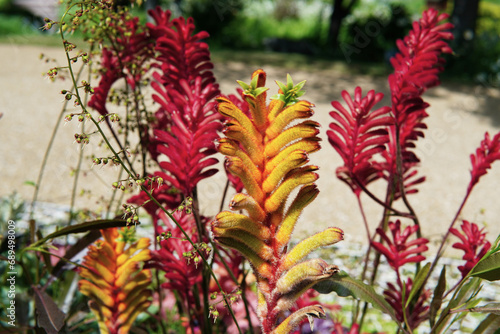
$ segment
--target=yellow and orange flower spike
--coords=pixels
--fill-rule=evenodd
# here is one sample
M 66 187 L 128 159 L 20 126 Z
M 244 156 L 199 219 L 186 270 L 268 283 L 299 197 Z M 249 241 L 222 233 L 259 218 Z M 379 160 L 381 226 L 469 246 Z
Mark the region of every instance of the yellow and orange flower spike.
M 151 291 L 147 289 L 151 282 L 151 274 L 150 270 L 141 269 L 143 262 L 151 258 L 149 247 L 151 241 L 147 238 L 142 238 L 134 242 L 129 243 L 130 233 L 124 229 L 111 228 L 100 231 L 103 237 L 88 248 L 88 252 L 83 261 L 84 268 L 80 270 L 80 275 L 83 279 L 79 281 L 79 288 L 80 292 L 90 298 L 89 306 L 96 316 L 101 334 L 105 333 L 114 334 L 128 333 L 136 317 L 151 305 Z
M 321 306 L 311 306 L 298 310 L 277 326 L 277 320 L 292 307 L 301 294 L 319 282 L 330 278 L 338 272 L 338 268 L 319 259 L 304 261 L 305 256 L 319 247 L 331 245 L 343 239 L 343 230 L 332 227 L 305 239 L 288 252 L 288 245 L 297 220 L 304 208 L 315 199 L 319 192 L 314 182 L 318 179 L 317 166 L 307 165 L 309 161 L 308 154 L 319 150 L 318 123 L 307 119 L 313 115 L 312 103 L 297 99 L 305 93 L 301 90 L 305 82 L 294 85 L 289 75 L 285 84 L 278 82 L 279 92 L 266 106 L 267 89 L 265 85 L 266 75 L 262 69 L 253 73 L 251 83 L 238 82 L 244 89 L 242 96 L 247 103 L 251 114 L 247 115 L 228 99 L 224 97 L 218 97 L 218 111 L 227 118 L 224 131 L 226 138 L 219 139 L 218 150 L 225 155 L 227 169 L 242 180 L 247 194 L 237 193 L 230 202 L 230 209 L 234 211 L 245 210 L 247 215 L 228 211 L 220 212 L 212 223 L 212 231 L 216 240 L 223 245 L 236 249 L 248 259 L 258 279 L 258 312 L 264 334 L 275 333 L 288 333 L 305 318 L 325 316 Z M 300 186 L 299 192 L 287 208 L 286 203 L 292 191 Z

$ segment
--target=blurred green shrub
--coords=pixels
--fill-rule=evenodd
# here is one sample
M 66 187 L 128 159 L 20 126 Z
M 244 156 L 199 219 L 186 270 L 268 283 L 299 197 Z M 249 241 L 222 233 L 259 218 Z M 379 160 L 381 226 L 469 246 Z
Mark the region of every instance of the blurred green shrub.
M 404 5 L 397 3 L 378 3 L 375 5 L 360 5 L 344 20 L 339 39 L 339 49 L 348 60 L 369 61 L 379 61 L 388 60 L 395 52 L 395 41 L 404 37 L 411 28 L 412 19 L 410 14 Z
M 457 52 L 456 56 L 451 56 L 449 60 L 449 68 L 448 75 L 468 80 L 472 79 L 485 85 L 500 87 L 500 4 L 485 1 L 481 1 L 479 7 L 479 12 L 474 43 L 472 49 L 465 52 Z
M 226 26 L 231 25 L 243 8 L 243 0 L 186 0 L 181 3 L 181 8 L 185 16 L 189 17 L 193 17 L 197 30 L 199 31 L 203 30 L 208 32 L 212 38 L 219 39 Z

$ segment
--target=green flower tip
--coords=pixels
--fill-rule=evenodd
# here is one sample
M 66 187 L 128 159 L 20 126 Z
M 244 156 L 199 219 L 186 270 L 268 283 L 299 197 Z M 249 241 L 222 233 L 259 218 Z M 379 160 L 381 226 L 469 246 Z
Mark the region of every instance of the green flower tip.
M 280 89 L 281 93 L 275 95 L 270 98 L 274 99 L 278 99 L 285 103 L 285 106 L 289 106 L 299 101 L 297 100 L 306 93 L 302 89 L 306 82 L 306 79 L 300 82 L 294 86 L 291 76 L 287 73 L 287 81 L 286 85 L 280 81 L 276 81 L 276 82 Z
M 257 87 L 258 81 L 258 77 L 256 74 L 249 85 L 243 82 L 244 81 L 237 80 L 237 83 L 242 87 L 244 91 L 243 94 L 252 96 L 255 98 L 269 89 L 270 88 L 262 87 Z

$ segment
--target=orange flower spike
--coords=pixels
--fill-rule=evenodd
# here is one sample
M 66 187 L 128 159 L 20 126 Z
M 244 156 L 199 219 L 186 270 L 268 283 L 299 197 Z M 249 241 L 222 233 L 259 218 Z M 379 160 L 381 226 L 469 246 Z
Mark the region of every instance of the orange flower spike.
M 287 177 L 271 195 L 266 199 L 265 206 L 265 210 L 268 212 L 273 212 L 277 210 L 283 202 L 287 199 L 290 194 L 297 186 L 302 185 L 310 184 L 317 180 L 319 176 L 311 170 L 317 170 L 317 166 L 306 166 L 310 169 L 302 169 L 301 171 L 294 173 L 293 177 Z
M 307 318 L 311 327 L 311 330 L 313 330 L 313 318 L 318 318 L 323 319 L 327 317 L 322 307 L 318 305 L 310 305 L 312 306 L 307 306 L 293 313 L 289 316 L 275 329 L 270 334 L 287 334 L 293 331 L 303 320 Z
M 225 128 L 222 132 L 229 138 L 235 140 L 241 143 L 245 148 L 246 152 L 252 161 L 256 165 L 261 165 L 263 161 L 264 157 L 263 153 L 260 147 L 256 138 L 251 135 L 249 131 L 236 122 L 229 121 L 225 123 Z
M 264 171 L 264 175 L 268 175 L 272 171 L 284 160 L 291 154 L 295 151 L 302 151 L 308 153 L 312 153 L 320 149 L 320 143 L 319 145 L 320 138 L 313 137 L 311 138 L 306 138 L 289 145 L 281 151 L 279 153 L 266 163 L 265 169 Z
M 259 180 L 257 180 L 243 163 L 242 160 L 236 157 L 226 157 L 225 165 L 228 170 L 233 174 L 239 177 L 243 183 L 249 194 L 251 196 L 258 202 L 261 202 L 264 198 L 264 194 L 259 184 Z
M 338 272 L 338 268 L 318 259 L 302 262 L 306 255 L 320 247 L 330 245 L 342 239 L 342 231 L 333 227 L 302 241 L 287 254 L 287 247 L 297 220 L 303 210 L 319 194 L 314 182 L 318 179 L 317 166 L 308 165 L 308 154 L 319 150 L 318 123 L 307 119 L 294 125 L 293 122 L 313 116 L 312 103 L 297 99 L 305 93 L 301 90 L 305 82 L 294 85 L 289 75 L 286 84 L 277 82 L 280 89 L 277 95 L 272 97 L 268 107 L 265 103 L 266 95 L 265 74 L 261 69 L 254 73 L 250 84 L 238 82 L 243 88 L 242 96 L 249 106 L 251 117 L 247 116 L 228 99 L 218 97 L 218 111 L 230 119 L 225 124 L 224 134 L 228 137 L 219 140 L 218 150 L 226 156 L 226 165 L 229 171 L 240 178 L 248 194 L 236 194 L 230 202 L 230 210 L 245 210 L 246 214 L 224 211 L 218 214 L 211 225 L 216 242 L 239 251 L 250 263 L 257 277 L 258 297 L 257 312 L 261 321 L 263 334 L 288 333 L 305 318 L 325 316 L 320 306 L 307 307 L 293 313 L 278 326 L 277 321 L 285 311 L 289 310 L 300 295 L 319 281 L 328 279 Z M 287 207 L 287 200 L 293 190 L 302 186 L 292 203 Z
M 219 103 L 218 106 L 218 112 L 225 116 L 233 119 L 239 123 L 242 127 L 248 130 L 251 135 L 258 141 L 262 141 L 262 137 L 250 119 L 237 107 L 229 100 L 223 97 L 219 97 L 215 100 Z
M 215 219 L 212 223 L 212 228 L 221 229 L 240 229 L 245 231 L 250 234 L 254 235 L 256 237 L 264 240 L 268 240 L 271 236 L 271 232 L 269 228 L 260 223 L 256 222 L 246 215 L 233 213 L 234 212 L 223 211 L 217 215 Z
M 147 289 L 151 282 L 151 274 L 149 270 L 140 270 L 140 263 L 151 258 L 149 247 L 151 241 L 147 238 L 142 238 L 130 244 L 134 237 L 131 230 L 123 229 L 119 232 L 117 228 L 100 230 L 104 240 L 99 240 L 93 245 L 89 246 L 88 254 L 85 256 L 83 264 L 86 268 L 81 269 L 80 276 L 85 279 L 79 280 L 79 290 L 90 299 L 89 306 L 96 316 L 101 333 L 128 333 L 133 322 L 138 314 L 146 310 L 150 304 L 151 291 Z
M 303 165 L 309 161 L 307 154 L 308 153 L 304 151 L 297 150 L 292 152 L 279 163 L 272 171 L 267 177 L 263 183 L 262 188 L 265 193 L 269 193 L 276 188 L 285 175 L 292 170 L 299 167 Z

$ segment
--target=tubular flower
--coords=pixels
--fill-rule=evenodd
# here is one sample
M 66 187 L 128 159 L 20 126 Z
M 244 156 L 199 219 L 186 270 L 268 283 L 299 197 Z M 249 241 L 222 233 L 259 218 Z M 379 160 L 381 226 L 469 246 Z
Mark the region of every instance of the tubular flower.
M 413 284 L 412 278 L 408 278 L 406 283 L 404 285 L 399 282 L 397 287 L 391 283 L 387 283 L 388 289 L 384 290 L 384 294 L 385 298 L 395 311 L 395 315 L 399 321 L 404 322 L 403 308 L 406 310 L 406 318 L 411 329 L 415 329 L 424 321 L 428 318 L 429 312 L 429 306 L 425 305 L 424 304 L 432 294 L 430 290 L 426 289 L 420 294 L 416 302 L 411 309 L 403 307 L 407 301 L 403 299 L 409 297 Z
M 421 253 L 428 250 L 427 244 L 430 240 L 423 238 L 418 238 L 412 241 L 408 241 L 409 237 L 418 230 L 418 225 L 407 226 L 401 233 L 401 223 L 398 219 L 396 223 L 390 222 L 388 225 L 392 235 L 392 241 L 387 235 L 385 231 L 381 228 L 377 228 L 376 231 L 387 244 L 387 247 L 378 242 L 372 241 L 372 246 L 386 257 L 391 267 L 396 271 L 402 266 L 407 263 L 414 262 L 422 262 L 425 258 Z
M 116 37 L 112 48 L 108 47 L 103 47 L 100 67 L 101 79 L 89 101 L 88 105 L 97 110 L 101 115 L 109 114 L 106 105 L 111 87 L 118 79 L 125 78 L 126 82 L 133 91 L 142 79 L 146 71 L 145 63 L 153 57 L 153 43 L 148 32 L 143 30 L 139 23 L 138 17 L 131 17 L 129 13 L 125 13 L 112 20 L 109 27 L 116 30 Z
M 389 140 L 386 128 L 394 122 L 388 114 L 391 108 L 385 106 L 375 110 L 371 110 L 383 97 L 382 93 L 375 94 L 373 89 L 363 98 L 360 86 L 355 88 L 354 101 L 346 91 L 342 91 L 342 96 L 348 107 L 348 111 L 337 101 L 331 102 L 334 109 L 329 115 L 336 121 L 330 123 L 330 129 L 327 133 L 329 141 L 342 158 L 345 165 L 337 169 L 337 177 L 349 185 L 355 194 L 359 196 L 363 187 L 380 177 L 379 169 L 373 159 L 374 155 L 385 150 L 385 145 Z
M 491 246 L 490 242 L 485 239 L 486 233 L 482 231 L 485 229 L 479 229 L 478 225 L 464 220 L 461 226 L 462 233 L 457 229 L 451 227 L 450 232 L 459 238 L 461 242 L 454 243 L 451 247 L 463 250 L 464 252 L 463 260 L 466 260 L 465 265 L 458 267 L 464 278 L 487 252 Z
M 278 325 L 278 319 L 290 310 L 299 297 L 317 282 L 330 278 L 338 272 L 338 268 L 319 259 L 302 261 L 308 254 L 319 247 L 331 245 L 343 239 L 343 233 L 340 229 L 332 227 L 305 239 L 289 251 L 287 246 L 300 213 L 319 193 L 314 182 L 318 178 L 316 166 L 308 165 L 308 154 L 319 149 L 318 123 L 307 119 L 313 114 L 311 102 L 298 100 L 304 81 L 295 86 L 289 76 L 286 85 L 279 82 L 279 94 L 266 106 L 265 71 L 258 70 L 253 73 L 250 85 L 239 82 L 243 89 L 242 96 L 251 111 L 249 117 L 229 99 L 224 97 L 218 97 L 218 111 L 227 118 L 223 132 L 226 136 L 219 141 L 218 150 L 225 155 L 227 169 L 242 181 L 247 194 L 237 193 L 230 202 L 230 209 L 234 211 L 246 210 L 246 214 L 227 211 L 220 212 L 212 223 L 212 231 L 217 242 L 240 252 L 250 263 L 256 275 L 258 284 L 258 303 L 257 312 L 261 321 L 263 333 L 289 333 L 305 319 L 324 317 L 324 310 L 318 305 L 310 305 L 293 312 Z M 299 186 L 299 192 L 287 208 L 285 204 L 292 191 Z
M 150 241 L 147 237 L 135 241 L 131 238 L 128 229 L 121 229 L 113 228 L 100 231 L 103 237 L 88 248 L 88 252 L 84 259 L 83 264 L 86 268 L 81 269 L 80 275 L 83 279 L 79 281 L 79 288 L 80 292 L 90 298 L 89 306 L 97 318 L 101 333 L 128 333 L 136 317 L 150 306 L 151 291 L 147 289 L 151 281 L 151 271 L 139 268 L 141 263 L 150 259 L 151 255 L 149 249 Z
M 415 146 L 415 141 L 424 136 L 423 130 L 427 128 L 424 120 L 428 115 L 425 110 L 429 106 L 421 97 L 426 90 L 439 84 L 438 74 L 443 70 L 444 59 L 440 58 L 440 54 L 453 52 L 445 41 L 454 38 L 448 30 L 453 27 L 451 23 L 439 23 L 447 18 L 448 14 L 439 14 L 434 8 L 423 12 L 422 17 L 419 21 L 414 22 L 412 31 L 402 40 L 397 41 L 399 52 L 395 57 L 391 58 L 391 63 L 394 68 L 394 73 L 390 75 L 388 79 L 391 92 L 392 112 L 394 123 L 389 129 L 390 142 L 386 151 L 382 154 L 386 162 L 384 169 L 386 179 L 392 180 L 397 172 L 396 161 L 398 153 L 397 144 L 401 146 L 402 164 L 402 175 L 405 193 L 413 193 L 417 191 L 413 186 L 424 181 L 425 177 L 417 177 L 414 168 L 420 160 L 412 150 Z M 395 194 L 396 198 L 401 196 L 402 189 L 397 184 Z
M 212 72 L 213 65 L 210 61 L 210 55 L 207 44 L 201 41 L 209 35 L 205 32 L 194 34 L 195 27 L 192 19 L 176 18 L 167 25 L 170 15 L 161 15 L 162 11 L 158 8 L 153 13 L 158 22 L 157 26 L 148 24 L 152 35 L 159 36 L 155 48 L 158 54 L 157 58 L 159 70 L 152 75 L 156 81 L 151 84 L 155 92 L 152 99 L 159 104 L 160 108 L 155 114 L 157 122 L 154 126 L 154 137 L 150 146 L 150 152 L 154 160 L 158 160 L 161 168 L 169 174 L 164 177 L 166 182 L 178 189 L 185 196 L 190 195 L 198 182 L 216 173 L 217 169 L 211 167 L 219 161 L 211 156 L 216 153 L 214 142 L 218 137 L 217 132 L 222 128 L 221 117 L 215 110 L 215 97 L 220 94 L 219 90 Z
M 470 192 L 474 186 L 478 183 L 481 176 L 487 174 L 487 170 L 491 168 L 492 163 L 500 159 L 500 133 L 497 133 L 492 139 L 487 131 L 485 134 L 485 139 L 480 143 L 480 147 L 477 149 L 475 154 L 471 154 L 470 158 L 472 166 L 471 175 L 471 180 L 468 187 L 468 192 Z

